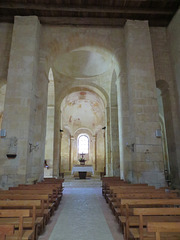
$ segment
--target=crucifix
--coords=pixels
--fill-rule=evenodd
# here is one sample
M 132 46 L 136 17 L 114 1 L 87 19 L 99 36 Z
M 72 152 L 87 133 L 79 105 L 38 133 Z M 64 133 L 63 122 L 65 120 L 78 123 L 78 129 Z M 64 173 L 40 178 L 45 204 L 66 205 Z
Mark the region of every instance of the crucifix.
M 81 158 L 84 159 L 85 154 L 83 153 L 79 154 L 83 157 Z

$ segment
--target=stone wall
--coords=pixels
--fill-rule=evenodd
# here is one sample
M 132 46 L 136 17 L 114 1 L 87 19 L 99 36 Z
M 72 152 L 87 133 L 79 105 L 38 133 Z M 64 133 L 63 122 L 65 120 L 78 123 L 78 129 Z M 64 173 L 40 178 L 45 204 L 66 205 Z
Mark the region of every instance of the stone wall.
M 69 171 L 76 162 L 77 149 L 73 146 L 71 153 L 68 149 L 70 144 L 76 144 L 72 136 L 67 134 L 62 140 L 59 131 L 62 126 L 61 103 L 68 94 L 79 91 L 87 91 L 95 93 L 104 102 L 105 120 L 105 132 L 94 133 L 92 127 L 92 153 L 90 157 L 90 161 L 98 171 L 102 171 L 105 164 L 107 175 L 119 175 L 123 178 L 132 182 L 146 182 L 152 185 L 161 186 L 165 184 L 164 178 L 163 159 L 161 139 L 155 137 L 155 133 L 159 126 L 159 115 L 156 90 L 156 83 L 160 84 L 162 80 L 168 83 L 168 94 L 171 104 L 166 102 L 166 109 L 171 109 L 171 119 L 167 117 L 166 121 L 172 123 L 174 144 L 176 151 L 172 150 L 175 160 L 173 164 L 174 168 L 179 167 L 178 157 L 179 151 L 179 123 L 175 81 L 174 76 L 177 82 L 179 75 L 179 55 L 178 44 L 180 33 L 173 30 L 178 28 L 179 12 L 168 27 L 168 39 L 166 35 L 166 28 L 149 28 L 147 21 L 127 21 L 125 28 L 86 28 L 54 26 L 41 26 L 37 17 L 16 17 L 14 26 L 10 24 L 0 24 L 0 32 L 3 36 L 0 41 L 0 53 L 5 56 L 4 61 L 0 61 L 0 84 L 3 85 L 7 77 L 7 86 L 2 127 L 7 130 L 7 137 L 0 140 L 1 162 L 1 186 L 5 187 L 42 179 L 44 166 L 48 91 L 48 74 L 51 67 L 54 74 L 55 93 L 54 120 L 54 131 L 51 140 L 51 173 L 46 173 L 53 176 L 59 176 L 59 172 L 64 170 Z M 86 56 L 85 52 L 94 57 L 97 56 L 101 63 L 99 68 L 89 68 L 84 60 Z M 17 157 L 13 160 L 7 159 L 6 154 L 14 137 L 18 139 L 14 147 L 17 151 Z M 74 61 L 71 66 L 66 65 L 66 60 L 73 56 Z M 171 64 L 171 57 L 174 64 L 173 72 Z M 72 73 L 67 67 L 73 67 Z M 169 139 L 173 138 L 169 130 Z M 106 144 L 100 144 L 105 138 Z M 170 59 L 168 48 L 170 42 Z M 178 179 L 177 171 L 174 178 Z M 64 154 L 59 154 L 62 149 Z M 105 154 L 106 160 L 102 159 Z M 78 60 L 83 65 L 78 64 Z
M 169 48 L 170 52 L 171 60 L 172 60 L 173 74 L 175 78 L 178 94 L 178 101 L 179 105 L 178 106 L 178 111 L 180 115 L 180 80 L 179 82 L 180 76 L 180 43 L 180 26 L 179 28 L 180 20 L 180 9 L 179 9 L 169 25 L 167 29 L 168 39 Z
M 178 101 L 177 102 L 178 97 L 177 90 L 178 88 L 175 79 L 174 69 L 171 61 L 171 57 L 169 47 L 169 42 L 167 32 L 165 28 L 151 28 L 151 37 L 152 43 L 154 64 L 155 68 L 156 86 L 161 90 L 161 94 L 163 102 L 164 114 L 166 128 L 167 142 L 168 147 L 170 170 L 171 168 L 170 176 L 171 180 L 175 186 L 179 186 L 179 174 L 180 170 L 179 166 L 180 148 L 180 136 L 179 138 L 180 127 Z

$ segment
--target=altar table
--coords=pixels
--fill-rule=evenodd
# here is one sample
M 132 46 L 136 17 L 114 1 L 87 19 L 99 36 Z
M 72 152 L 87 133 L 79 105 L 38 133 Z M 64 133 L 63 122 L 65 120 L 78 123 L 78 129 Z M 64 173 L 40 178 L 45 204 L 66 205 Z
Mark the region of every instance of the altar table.
M 83 179 L 87 178 L 86 177 L 86 173 L 88 172 L 91 172 L 93 176 L 94 172 L 94 170 L 92 165 L 76 165 L 74 166 L 73 167 L 71 173 L 72 174 L 75 172 L 79 172 L 79 177 Z

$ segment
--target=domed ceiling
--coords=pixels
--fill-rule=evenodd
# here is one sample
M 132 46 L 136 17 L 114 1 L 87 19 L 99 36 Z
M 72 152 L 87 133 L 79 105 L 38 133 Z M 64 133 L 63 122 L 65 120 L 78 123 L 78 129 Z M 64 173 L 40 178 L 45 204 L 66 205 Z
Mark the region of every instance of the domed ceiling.
M 87 129 L 91 130 L 94 135 L 99 129 L 101 129 L 103 125 L 104 127 L 104 104 L 102 100 L 96 93 L 89 91 L 79 91 L 72 93 L 65 97 L 63 101 L 61 106 L 62 118 L 62 127 L 68 129 L 71 134 L 73 135 L 76 130 L 81 129 Z
M 110 69 L 112 65 L 111 62 L 111 58 L 106 54 L 102 52 L 102 54 L 95 51 L 95 49 L 91 50 L 85 49 L 77 49 L 79 50 L 72 51 L 59 56 L 56 60 L 54 64 L 54 67 L 57 71 L 66 76 L 76 78 L 87 78 L 96 76 L 100 75 L 104 73 Z

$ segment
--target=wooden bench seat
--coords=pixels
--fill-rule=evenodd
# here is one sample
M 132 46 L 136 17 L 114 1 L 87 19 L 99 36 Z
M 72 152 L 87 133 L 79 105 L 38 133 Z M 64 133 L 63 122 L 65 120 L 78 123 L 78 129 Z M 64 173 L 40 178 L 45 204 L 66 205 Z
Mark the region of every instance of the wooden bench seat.
M 124 187 L 126 186 L 111 186 L 110 189 L 110 193 L 108 197 L 107 195 L 107 200 L 111 208 L 112 203 L 115 202 L 116 202 L 116 198 L 117 194 L 128 194 L 141 193 L 145 193 L 149 192 L 147 193 L 156 192 L 166 192 L 162 190 L 158 191 L 154 188 L 156 187 L 150 186 L 134 186 L 132 187 L 128 185 L 128 186 Z
M 114 182 L 118 182 L 119 184 L 128 183 L 118 177 L 103 177 L 102 180 L 102 195 L 104 196 L 106 191 L 109 187 L 109 184 Z
M 147 225 L 147 231 L 150 232 L 154 232 L 155 234 L 155 240 L 163 240 L 167 239 L 174 240 L 179 240 L 180 238 L 180 222 L 176 222 L 172 221 L 173 222 L 169 222 L 165 221 L 167 222 L 149 222 Z M 179 234 L 174 234 L 174 233 L 178 233 Z
M 15 208 L 22 209 L 30 209 L 30 217 L 26 218 L 24 218 L 24 228 L 26 229 L 30 228 L 31 230 L 32 228 L 35 233 L 34 239 L 37 239 L 38 233 L 40 234 L 43 231 L 44 227 L 43 217 L 37 217 L 37 209 L 41 207 L 41 200 L 0 200 L 0 208 L 3 209 L 17 209 Z M 19 219 L 17 218 L 12 218 L 6 219 L 0 218 L 0 224 L 2 224 L 7 223 L 12 224 L 17 228 L 19 224 Z
M 0 200 L 0 209 L 30 209 L 30 217 L 28 217 L 24 218 L 23 222 L 25 230 L 26 229 L 33 229 L 33 230 L 35 234 L 34 239 L 37 239 L 38 233 L 42 232 L 44 228 L 43 219 L 43 217 L 37 217 L 36 213 L 38 207 L 41 207 L 41 201 L 39 200 Z M 18 228 L 19 224 L 19 218 L 0 218 L 0 224 L 11 224 L 15 226 L 15 228 Z
M 143 207 L 141 208 L 148 207 L 169 207 L 180 206 L 180 199 L 178 198 L 174 199 L 121 199 L 120 213 L 119 214 L 118 218 L 120 226 L 124 233 L 126 238 L 126 234 L 128 237 L 129 231 L 129 227 L 134 226 L 140 221 L 136 220 L 138 219 L 138 216 L 134 216 L 133 213 L 133 209 L 139 207 L 137 208 Z
M 32 195 L 28 194 L 30 195 L 25 194 L 25 196 L 22 192 L 22 194 L 0 194 L 0 200 L 8 200 L 6 199 L 13 200 L 41 200 L 41 206 L 36 211 L 36 216 L 39 217 L 43 217 L 44 223 L 44 225 L 47 224 L 50 218 L 51 214 L 50 215 L 51 209 L 49 209 L 49 195 L 40 195 L 36 194 Z
M 6 236 L 6 239 L 9 240 L 30 240 L 34 238 L 34 231 L 32 230 L 24 230 L 23 219 L 30 216 L 30 210 L 26 209 L 0 209 L 0 218 L 11 218 L 18 217 L 19 219 L 19 223 L 18 230 L 16 230 L 12 236 Z
M 109 197 L 111 193 L 111 189 L 115 187 L 121 187 L 122 189 L 133 188 L 139 188 L 143 187 L 141 188 L 147 187 L 154 188 L 153 186 L 149 186 L 146 184 L 133 184 L 125 183 L 126 182 L 119 184 L 114 183 L 110 184 L 109 183 L 106 189 L 106 191 L 104 195 L 105 198 L 107 203 L 108 203 L 108 197 Z
M 42 190 L 38 189 L 32 189 L 30 188 L 26 189 L 15 187 L 16 188 L 12 188 L 9 190 L 0 191 L 0 194 L 25 194 L 29 195 L 30 194 L 35 195 L 39 194 L 37 195 L 47 195 L 48 193 L 49 197 L 49 207 L 51 210 L 51 214 L 52 216 L 56 208 L 57 202 L 58 201 L 56 195 L 54 194 L 52 189 L 49 190 L 45 189 Z
M 4 225 L 6 224 L 2 225 L 0 223 L 0 238 L 1 240 L 5 240 L 7 236 L 10 236 L 14 234 L 14 225 Z
M 173 199 L 177 198 L 177 194 L 175 193 L 158 192 L 154 191 L 156 192 L 147 192 L 141 193 L 143 192 L 138 193 L 134 193 L 118 194 L 116 196 L 116 200 L 115 202 L 111 204 L 111 208 L 113 212 L 116 217 L 120 215 L 121 210 L 120 209 L 121 203 L 121 199 Z
M 175 208 L 167 207 L 165 208 L 134 208 L 133 210 L 133 214 L 139 216 L 139 227 L 135 228 L 129 228 L 129 232 L 133 239 L 145 240 L 145 238 L 151 238 L 155 239 L 155 234 L 146 230 L 148 229 L 143 227 L 148 225 L 148 220 L 147 223 L 144 221 L 144 216 L 159 216 L 159 221 L 164 222 L 166 221 L 167 215 L 170 219 L 172 215 L 174 217 L 179 217 L 179 221 L 177 222 L 180 222 L 180 208 Z
M 40 191 L 45 190 L 49 190 L 49 194 L 52 194 L 51 191 L 53 192 L 53 200 L 55 203 L 55 209 L 57 209 L 57 207 L 58 207 L 62 197 L 62 192 L 60 192 L 60 188 L 56 185 L 55 186 L 53 185 L 44 184 L 40 185 L 34 184 L 36 185 L 20 185 L 17 187 L 9 188 L 9 190 L 38 190 Z

